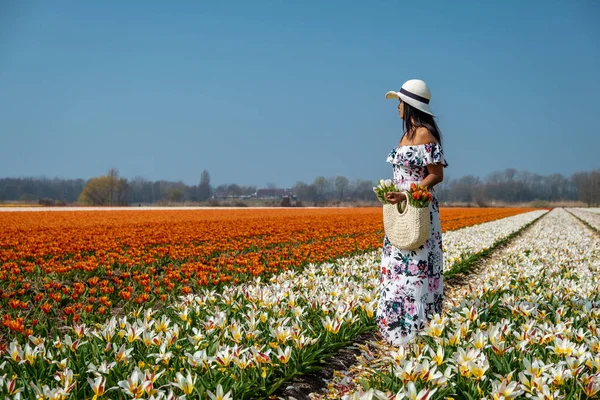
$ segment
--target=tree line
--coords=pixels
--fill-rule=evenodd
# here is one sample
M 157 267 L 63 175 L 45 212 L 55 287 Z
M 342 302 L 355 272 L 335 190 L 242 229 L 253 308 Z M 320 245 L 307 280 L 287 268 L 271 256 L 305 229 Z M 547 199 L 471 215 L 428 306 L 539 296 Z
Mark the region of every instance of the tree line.
M 0 201 L 38 202 L 42 204 L 73 204 L 106 205 L 152 204 L 162 202 L 178 203 L 183 202 L 201 203 L 209 201 L 214 197 L 242 198 L 251 196 L 258 191 L 254 185 L 222 184 L 216 187 L 211 184 L 209 170 L 202 171 L 197 185 L 187 185 L 182 182 L 152 181 L 139 177 L 128 179 L 121 177 L 117 169 L 110 169 L 106 174 L 86 181 L 82 179 L 14 178 L 0 178 Z M 561 174 L 540 175 L 514 169 L 491 173 L 484 178 L 469 175 L 453 179 L 448 177 L 434 189 L 440 202 L 474 204 L 482 206 L 492 205 L 496 202 L 511 203 L 571 201 L 580 201 L 589 206 L 600 206 L 600 170 L 576 173 L 568 177 Z M 330 177 L 318 176 L 310 183 L 299 181 L 291 189 L 297 200 L 308 205 L 324 205 L 339 202 L 377 202 L 371 187 L 377 182 L 357 179 L 351 181 L 343 176 Z M 275 184 L 267 184 L 270 189 Z
M 534 174 L 527 171 L 520 171 L 512 168 L 502 171 L 494 172 L 482 179 L 473 175 L 469 175 L 454 179 L 446 179 L 435 188 L 440 200 L 452 203 L 476 203 L 480 205 L 489 205 L 494 202 L 515 203 L 523 203 L 536 201 L 549 202 L 572 201 L 580 201 L 589 206 L 600 206 L 600 169 L 586 172 L 578 172 L 568 177 L 558 173 L 547 175 Z

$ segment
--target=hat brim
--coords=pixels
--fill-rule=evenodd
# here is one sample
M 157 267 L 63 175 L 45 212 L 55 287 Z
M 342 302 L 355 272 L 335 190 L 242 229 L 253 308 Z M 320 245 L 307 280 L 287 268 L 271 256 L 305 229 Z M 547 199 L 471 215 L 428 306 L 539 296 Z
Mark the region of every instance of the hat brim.
M 398 99 L 399 97 L 399 93 L 394 91 L 390 91 L 386 93 L 385 98 L 388 99 Z
M 390 91 L 385 94 L 385 99 L 401 99 L 413 107 L 425 113 L 433 116 L 433 113 L 429 104 L 426 104 L 405 95 L 399 92 Z

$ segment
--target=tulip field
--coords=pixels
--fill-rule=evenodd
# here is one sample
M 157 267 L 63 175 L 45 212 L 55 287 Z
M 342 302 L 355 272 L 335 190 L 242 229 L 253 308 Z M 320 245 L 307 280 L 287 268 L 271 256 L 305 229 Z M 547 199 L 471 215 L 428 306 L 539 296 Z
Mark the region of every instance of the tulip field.
M 207 287 L 219 288 L 227 284 L 236 284 L 257 276 L 267 277 L 278 272 L 300 268 L 307 264 L 329 261 L 378 248 L 383 240 L 381 209 L 322 210 L 262 210 L 134 211 L 22 212 L 0 213 L 0 289 L 3 326 L 15 333 L 53 335 L 58 320 L 68 324 L 78 323 L 82 320 L 100 322 L 112 315 L 125 313 L 146 305 L 156 306 Z M 454 229 L 525 212 L 528 209 L 448 209 L 443 212 L 443 229 Z
M 380 252 L 383 238 L 381 209 L 229 210 L 0 212 L 0 285 L 2 320 L 0 339 L 0 396 L 12 399 L 133 399 L 237 399 L 268 398 L 284 383 L 317 367 L 323 359 L 373 327 L 378 295 Z M 502 256 L 495 267 L 487 270 L 483 286 L 467 293 L 432 322 L 416 344 L 382 356 L 364 376 L 338 394 L 350 398 L 494 398 L 593 398 L 600 388 L 600 290 L 596 278 L 600 269 L 599 238 L 592 228 L 600 216 L 591 209 L 545 210 L 500 208 L 496 209 L 441 209 L 446 277 L 465 272 L 472 261 L 503 243 Z M 514 237 L 526 227 L 524 235 Z

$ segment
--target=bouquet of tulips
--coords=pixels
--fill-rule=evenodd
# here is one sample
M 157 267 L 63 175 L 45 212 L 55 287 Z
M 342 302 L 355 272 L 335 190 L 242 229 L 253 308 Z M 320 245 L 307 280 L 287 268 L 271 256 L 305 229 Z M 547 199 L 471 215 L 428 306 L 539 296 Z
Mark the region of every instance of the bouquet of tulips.
M 381 179 L 376 186 L 373 187 L 373 191 L 374 191 L 377 197 L 382 204 L 386 204 L 388 203 L 386 199 L 385 195 L 390 192 L 399 192 L 400 190 L 394 183 L 390 178 L 385 180 Z
M 421 208 L 428 207 L 433 198 L 431 192 L 426 188 L 418 184 L 412 183 L 409 190 L 407 191 L 408 197 L 407 201 L 414 207 Z M 390 192 L 401 192 L 402 190 L 394 184 L 394 182 L 390 179 L 385 180 L 381 179 L 376 186 L 373 187 L 373 190 L 382 204 L 386 204 L 388 203 L 385 197 L 386 194 Z M 399 208 L 403 208 L 399 203 Z
M 409 196 L 408 200 L 411 205 L 415 207 L 420 208 L 428 207 L 430 202 L 431 202 L 433 197 L 430 191 L 426 188 L 418 184 L 412 183 L 408 192 L 408 196 Z

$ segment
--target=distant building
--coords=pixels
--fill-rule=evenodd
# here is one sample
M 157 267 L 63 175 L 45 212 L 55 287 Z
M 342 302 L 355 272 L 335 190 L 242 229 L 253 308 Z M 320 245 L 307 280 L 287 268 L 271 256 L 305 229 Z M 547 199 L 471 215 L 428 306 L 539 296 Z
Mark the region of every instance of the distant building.
M 241 200 L 250 199 L 281 199 L 288 198 L 292 200 L 296 200 L 296 197 L 293 193 L 291 188 L 284 189 L 272 188 L 266 188 L 264 189 L 259 189 L 254 193 L 250 195 L 249 194 L 243 195 L 236 195 L 224 193 L 214 193 L 211 197 L 214 199 L 243 199 Z
M 258 189 L 254 195 L 255 198 L 260 199 L 274 199 L 289 198 L 296 199 L 291 188 L 284 189 L 272 188 L 266 188 L 264 189 Z
M 216 193 L 211 196 L 212 199 L 242 199 L 242 200 L 254 198 L 254 195 L 234 195 L 218 193 Z

